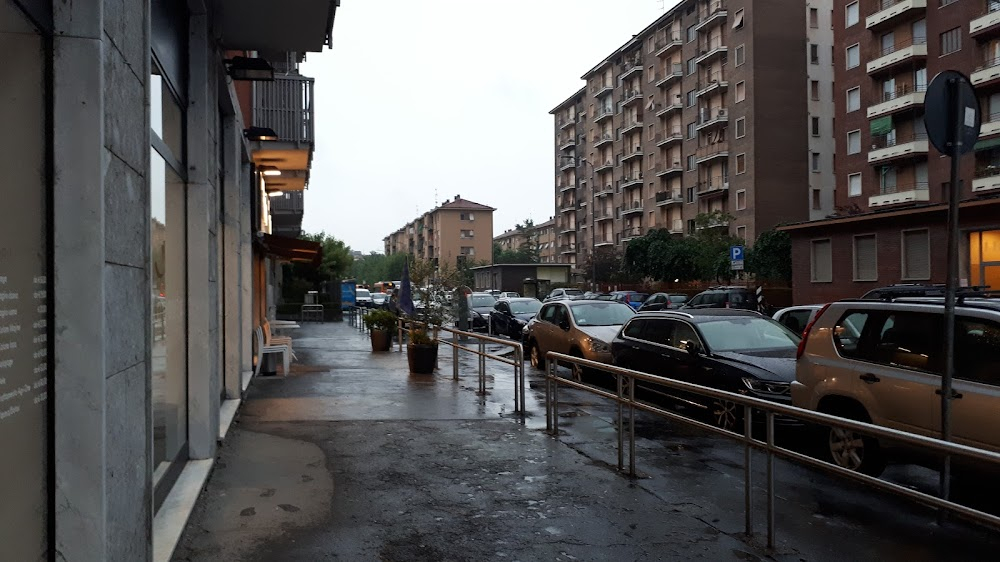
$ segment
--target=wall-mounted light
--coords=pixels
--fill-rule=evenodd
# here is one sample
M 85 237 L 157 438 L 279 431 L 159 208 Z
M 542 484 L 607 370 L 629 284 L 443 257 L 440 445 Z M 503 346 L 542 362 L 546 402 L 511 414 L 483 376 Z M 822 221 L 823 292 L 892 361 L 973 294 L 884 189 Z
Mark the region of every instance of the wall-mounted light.
M 268 61 L 262 58 L 237 56 L 224 61 L 228 67 L 227 74 L 234 80 L 257 81 L 274 81 L 274 69 Z
M 247 140 L 254 141 L 274 141 L 279 139 L 278 135 L 273 129 L 265 127 L 250 127 L 244 130 L 244 135 Z
M 279 190 L 275 190 L 275 191 L 266 192 L 269 197 L 273 197 L 282 196 L 283 192 Z
M 274 166 L 260 166 L 259 169 L 262 175 L 271 177 L 276 176 L 281 176 L 281 170 Z

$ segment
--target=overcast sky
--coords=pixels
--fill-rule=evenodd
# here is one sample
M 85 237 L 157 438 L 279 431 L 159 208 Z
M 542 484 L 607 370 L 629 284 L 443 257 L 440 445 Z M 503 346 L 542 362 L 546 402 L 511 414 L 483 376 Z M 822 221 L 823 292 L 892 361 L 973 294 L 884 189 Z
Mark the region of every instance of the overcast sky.
M 354 250 L 383 252 L 383 238 L 409 221 L 455 195 L 496 208 L 493 234 L 498 234 L 527 218 L 543 223 L 554 214 L 553 117 L 547 112 L 583 86 L 580 76 L 674 5 L 677 0 L 514 0 L 500 3 L 472 0 L 343 0 L 336 17 L 332 49 L 309 56 L 300 71 L 316 79 L 316 146 L 302 228 L 308 232 L 324 231 L 346 242 Z

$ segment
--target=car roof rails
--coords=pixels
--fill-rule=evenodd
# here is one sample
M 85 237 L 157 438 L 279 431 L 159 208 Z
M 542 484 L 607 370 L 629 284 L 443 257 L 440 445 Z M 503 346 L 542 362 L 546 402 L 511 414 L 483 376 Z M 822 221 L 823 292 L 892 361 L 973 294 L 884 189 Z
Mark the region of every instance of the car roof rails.
M 694 315 L 686 312 L 674 310 L 664 310 L 662 311 L 654 311 L 650 313 L 654 314 L 658 312 L 665 315 L 673 315 L 685 317 L 690 319 L 694 319 Z

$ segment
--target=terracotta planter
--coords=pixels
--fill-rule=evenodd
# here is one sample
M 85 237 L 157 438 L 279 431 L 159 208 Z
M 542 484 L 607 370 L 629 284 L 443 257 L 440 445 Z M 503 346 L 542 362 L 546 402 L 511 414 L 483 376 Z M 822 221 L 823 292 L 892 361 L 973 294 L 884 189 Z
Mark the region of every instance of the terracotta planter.
M 374 329 L 370 331 L 371 344 L 373 352 L 378 351 L 390 351 L 392 344 L 392 332 L 385 330 L 376 330 Z
M 433 374 L 436 365 L 438 348 L 437 342 L 430 344 L 407 344 L 407 356 L 411 374 Z

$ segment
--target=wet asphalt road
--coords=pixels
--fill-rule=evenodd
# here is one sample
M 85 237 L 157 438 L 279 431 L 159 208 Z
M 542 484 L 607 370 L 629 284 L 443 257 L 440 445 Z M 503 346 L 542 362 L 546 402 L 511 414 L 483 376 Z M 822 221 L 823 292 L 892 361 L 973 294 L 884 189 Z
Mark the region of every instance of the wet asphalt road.
M 683 425 L 638 413 L 636 461 L 641 477 L 635 481 L 617 473 L 615 407 L 582 391 L 560 390 L 560 434 L 557 440 L 545 433 L 543 374 L 528 367 L 527 418 L 513 414 L 513 368 L 499 363 L 488 363 L 487 396 L 477 396 L 476 358 L 466 353 L 461 360 L 461 381 L 451 381 L 450 349 L 442 345 L 438 373 L 424 378 L 407 374 L 405 352 L 371 353 L 367 338 L 344 324 L 307 325 L 293 335 L 300 360 L 289 377 L 256 379 L 175 555 L 176 560 L 574 560 L 766 559 L 793 560 L 970 560 L 995 558 L 1000 535 L 956 522 L 939 527 L 932 511 L 781 460 L 776 461 L 776 549 L 764 549 L 764 456 L 754 453 L 755 536 L 744 537 L 743 446 Z M 926 485 L 929 470 L 892 466 L 888 476 Z M 782 434 L 782 439 L 808 447 L 809 442 L 798 434 Z

